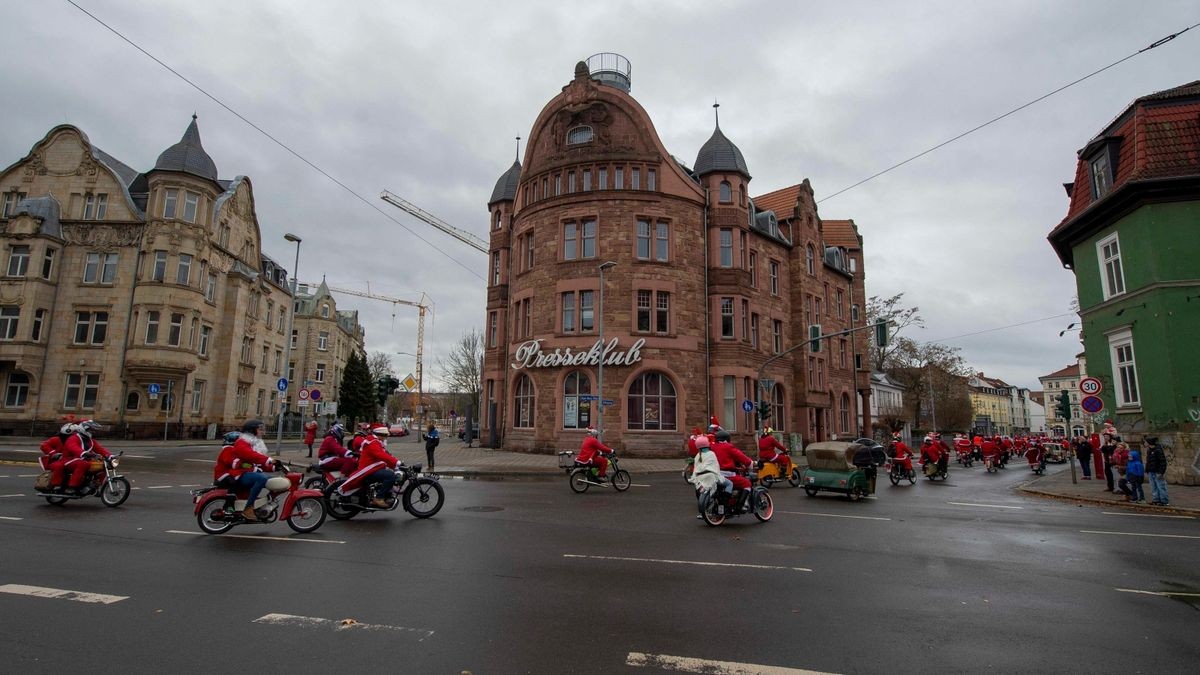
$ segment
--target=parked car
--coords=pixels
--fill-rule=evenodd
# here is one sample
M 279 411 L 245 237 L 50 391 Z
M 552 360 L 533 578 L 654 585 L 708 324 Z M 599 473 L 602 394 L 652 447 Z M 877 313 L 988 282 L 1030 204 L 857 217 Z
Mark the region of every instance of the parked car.
M 409 430 L 405 425 L 397 423 L 389 426 L 389 436 L 394 437 L 403 437 L 409 435 Z

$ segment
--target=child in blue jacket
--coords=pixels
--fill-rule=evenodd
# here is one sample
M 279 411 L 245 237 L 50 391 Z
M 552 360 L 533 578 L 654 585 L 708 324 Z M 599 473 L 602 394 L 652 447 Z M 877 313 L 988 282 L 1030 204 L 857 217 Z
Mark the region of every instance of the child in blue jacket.
M 1139 450 L 1131 450 L 1128 463 L 1126 467 L 1126 474 L 1131 492 L 1130 501 L 1137 503 L 1144 503 L 1144 495 L 1143 484 L 1145 476 L 1145 469 L 1141 458 L 1141 454 Z

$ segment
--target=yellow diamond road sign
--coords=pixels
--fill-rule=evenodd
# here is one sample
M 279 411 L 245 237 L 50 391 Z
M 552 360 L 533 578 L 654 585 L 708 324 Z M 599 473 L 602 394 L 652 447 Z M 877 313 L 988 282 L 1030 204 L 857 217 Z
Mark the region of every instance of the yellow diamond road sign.
M 417 385 L 417 381 L 411 373 L 403 379 L 401 383 L 407 390 L 411 391 L 415 389 Z

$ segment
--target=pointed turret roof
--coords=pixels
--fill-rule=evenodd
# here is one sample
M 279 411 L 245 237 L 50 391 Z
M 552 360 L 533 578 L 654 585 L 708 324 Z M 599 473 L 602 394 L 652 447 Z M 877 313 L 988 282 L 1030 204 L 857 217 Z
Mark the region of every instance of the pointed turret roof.
M 197 123 L 197 116 L 194 114 L 190 123 L 180 141 L 163 151 L 158 157 L 154 169 L 190 173 L 216 182 L 218 174 L 214 161 L 203 149 Z
M 514 163 L 497 181 L 488 203 L 489 206 L 494 203 L 501 201 L 513 201 L 517 193 L 521 172 L 521 165 L 519 161 L 514 161 Z
M 734 172 L 742 174 L 748 181 L 751 177 L 745 161 L 739 148 L 722 133 L 718 121 L 712 135 L 699 151 L 693 170 L 698 177 L 716 171 Z

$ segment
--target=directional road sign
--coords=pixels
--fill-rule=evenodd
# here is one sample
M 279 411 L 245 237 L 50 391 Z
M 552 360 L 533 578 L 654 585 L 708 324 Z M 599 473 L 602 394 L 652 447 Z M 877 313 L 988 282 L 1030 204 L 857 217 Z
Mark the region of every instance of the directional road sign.
M 1104 403 L 1098 396 L 1084 396 L 1080 402 L 1080 407 L 1085 411 L 1093 414 L 1098 413 L 1104 409 Z
M 615 405 L 615 401 L 611 399 L 604 399 L 602 403 L 603 403 L 604 406 L 610 406 Z
M 277 387 L 278 391 L 285 391 L 288 387 L 288 382 L 287 378 L 280 377 L 277 383 Z
M 1082 378 L 1079 384 L 1080 391 L 1086 396 L 1094 396 L 1103 390 L 1103 385 L 1098 379 L 1091 377 Z

